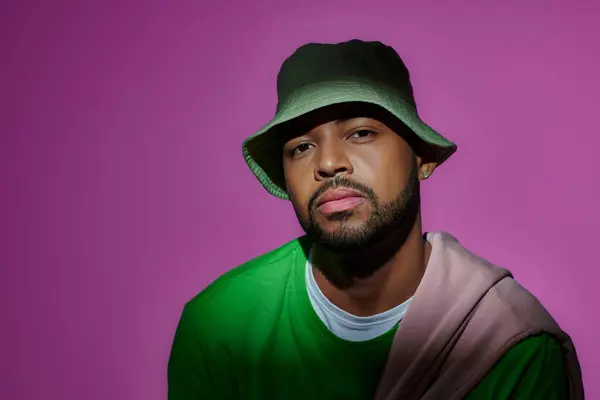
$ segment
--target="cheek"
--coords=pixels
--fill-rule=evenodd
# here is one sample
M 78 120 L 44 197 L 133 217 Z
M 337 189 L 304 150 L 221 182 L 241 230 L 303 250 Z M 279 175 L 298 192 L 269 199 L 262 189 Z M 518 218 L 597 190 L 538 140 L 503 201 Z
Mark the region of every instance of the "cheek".
M 309 212 L 308 208 L 307 203 L 304 199 L 299 197 L 294 193 L 288 190 L 289 199 L 291 203 L 295 213 L 297 217 L 300 221 L 307 221 L 309 218 Z
M 395 199 L 400 191 L 404 188 L 408 181 L 408 177 L 410 169 L 410 157 L 399 151 L 383 151 L 380 149 L 371 149 L 355 156 L 353 163 L 355 169 L 354 174 L 358 180 L 369 186 L 375 193 L 380 200 L 385 202 Z M 391 147 L 396 144 L 390 144 Z
M 287 191 L 293 206 L 297 211 L 303 215 L 307 214 L 307 205 L 310 197 L 312 193 L 310 193 L 307 187 L 308 186 L 305 181 L 300 174 L 289 172 L 291 171 L 284 170 L 285 179 L 286 181 Z

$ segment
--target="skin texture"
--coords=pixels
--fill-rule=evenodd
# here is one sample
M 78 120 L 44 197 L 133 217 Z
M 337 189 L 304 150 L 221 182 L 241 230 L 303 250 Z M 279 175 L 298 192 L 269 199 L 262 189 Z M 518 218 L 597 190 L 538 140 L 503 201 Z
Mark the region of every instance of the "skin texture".
M 423 275 L 430 252 L 429 244 L 422 238 L 420 207 L 420 182 L 427 171 L 430 177 L 435 169 L 436 163 L 418 155 L 419 144 L 405 126 L 382 110 L 365 104 L 342 104 L 318 110 L 289 125 L 283 144 L 283 170 L 288 193 L 301 226 L 314 241 L 313 266 L 317 283 L 325 295 L 337 306 L 355 315 L 365 316 L 383 312 L 401 303 L 413 295 Z M 335 188 L 353 189 L 360 194 L 359 204 L 350 210 L 329 214 L 317 207 L 320 196 Z

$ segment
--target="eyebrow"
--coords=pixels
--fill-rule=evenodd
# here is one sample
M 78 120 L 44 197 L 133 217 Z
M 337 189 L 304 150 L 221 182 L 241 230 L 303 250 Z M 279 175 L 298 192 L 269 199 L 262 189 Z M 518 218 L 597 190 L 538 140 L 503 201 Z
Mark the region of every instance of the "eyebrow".
M 290 141 L 299 137 L 305 136 L 309 134 L 312 130 L 313 129 L 309 129 L 305 131 L 302 129 L 294 133 L 289 135 L 284 141 L 284 145 L 288 143 Z M 352 119 L 370 119 L 372 120 L 373 118 L 365 116 L 348 116 L 344 117 L 339 117 L 336 119 L 332 121 L 337 125 L 344 123 Z M 382 122 L 375 120 L 380 123 Z

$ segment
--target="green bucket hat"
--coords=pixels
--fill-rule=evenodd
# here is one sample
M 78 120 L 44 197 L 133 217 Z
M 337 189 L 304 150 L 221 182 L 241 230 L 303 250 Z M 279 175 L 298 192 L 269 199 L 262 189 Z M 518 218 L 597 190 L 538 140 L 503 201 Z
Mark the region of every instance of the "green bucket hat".
M 379 42 L 367 42 L 356 39 L 336 44 L 310 43 L 299 47 L 283 64 L 278 74 L 277 85 L 278 102 L 274 118 L 257 132 L 243 142 L 243 152 L 246 163 L 267 191 L 278 198 L 288 199 L 283 173 L 281 144 L 283 125 L 288 125 L 304 115 L 321 108 L 343 103 L 368 103 L 382 108 L 401 121 L 436 160 L 440 165 L 458 149 L 456 145 L 438 133 L 421 120 L 417 112 L 408 70 L 395 50 Z

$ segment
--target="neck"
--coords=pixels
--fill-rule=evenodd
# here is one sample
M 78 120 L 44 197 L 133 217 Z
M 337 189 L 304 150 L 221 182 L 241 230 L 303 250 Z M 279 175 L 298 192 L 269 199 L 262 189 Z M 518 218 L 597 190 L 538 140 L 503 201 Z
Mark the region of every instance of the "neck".
M 331 302 L 348 313 L 359 316 L 370 316 L 386 311 L 408 300 L 415 292 L 423 276 L 432 247 L 422 238 L 421 219 L 419 215 L 410 231 L 403 235 L 392 233 L 386 238 L 370 248 L 363 251 L 350 254 L 334 254 L 317 245 L 313 246 L 313 270 L 316 282 L 323 293 Z

